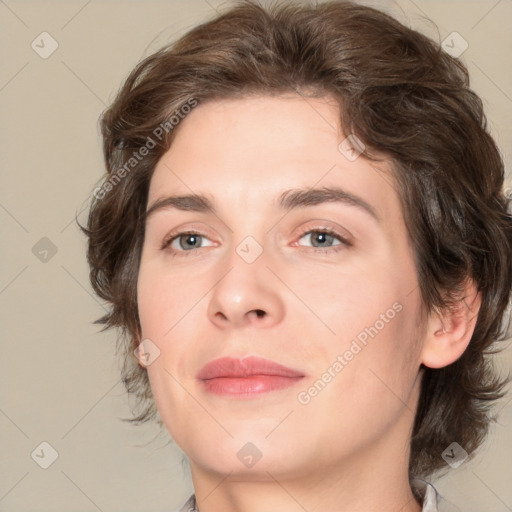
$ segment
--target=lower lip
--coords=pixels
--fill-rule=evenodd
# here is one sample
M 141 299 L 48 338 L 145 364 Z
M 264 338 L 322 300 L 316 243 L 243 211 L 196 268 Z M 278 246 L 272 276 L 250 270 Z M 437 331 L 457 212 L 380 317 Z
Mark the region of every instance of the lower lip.
M 220 395 L 227 395 L 235 397 L 249 397 L 272 391 L 283 389 L 292 386 L 304 377 L 289 377 L 260 375 L 245 377 L 225 377 L 209 379 L 203 381 L 206 391 Z

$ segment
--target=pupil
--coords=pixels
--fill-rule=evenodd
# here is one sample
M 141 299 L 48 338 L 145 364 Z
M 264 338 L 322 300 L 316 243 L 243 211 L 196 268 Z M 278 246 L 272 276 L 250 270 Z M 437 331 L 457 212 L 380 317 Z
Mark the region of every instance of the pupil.
M 321 244 L 321 243 L 326 241 L 326 237 L 328 236 L 330 236 L 325 233 L 318 233 L 317 235 L 317 241 Z M 319 239 L 320 239 L 323 238 L 323 240 L 318 240 Z
M 197 235 L 191 234 L 187 235 L 186 234 L 187 244 L 190 246 L 194 246 L 195 245 L 194 242 L 197 242 Z M 190 241 L 190 239 L 192 239 L 192 243 L 190 244 L 187 243 Z

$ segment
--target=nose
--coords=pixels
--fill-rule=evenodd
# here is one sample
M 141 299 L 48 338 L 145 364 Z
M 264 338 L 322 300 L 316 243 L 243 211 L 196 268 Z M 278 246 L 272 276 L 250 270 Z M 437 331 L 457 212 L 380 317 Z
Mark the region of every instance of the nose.
M 218 327 L 224 329 L 245 327 L 250 326 L 261 328 L 268 328 L 280 322 L 284 315 L 284 311 L 282 283 L 268 267 L 264 252 L 255 262 L 247 263 L 235 251 L 228 263 L 228 268 L 219 279 L 212 291 L 208 306 L 208 315 L 211 321 Z

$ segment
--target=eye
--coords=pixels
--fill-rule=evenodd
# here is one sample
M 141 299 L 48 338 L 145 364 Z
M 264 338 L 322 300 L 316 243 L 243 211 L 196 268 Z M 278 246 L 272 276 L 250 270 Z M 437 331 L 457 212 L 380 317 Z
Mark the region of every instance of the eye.
M 345 247 L 349 247 L 352 245 L 345 237 L 333 230 L 328 228 L 323 228 L 321 229 L 311 229 L 304 232 L 300 235 L 300 239 L 309 237 L 312 242 L 311 246 L 316 253 L 316 251 L 325 252 L 330 252 L 323 249 L 330 249 L 336 252 L 341 250 Z M 333 243 L 337 240 L 340 243 Z M 341 246 L 338 248 L 333 248 L 333 247 Z
M 164 250 L 170 250 L 171 253 L 189 253 L 194 252 L 193 249 L 201 248 L 201 240 L 207 240 L 207 237 L 195 231 L 183 231 L 185 232 L 172 233 L 163 241 L 161 249 Z M 184 256 L 188 256 L 188 254 L 183 254 Z
M 336 252 L 342 250 L 343 248 L 352 246 L 352 243 L 345 237 L 336 231 L 329 228 L 319 228 L 317 229 L 311 229 L 304 231 L 300 234 L 299 240 L 309 237 L 311 244 L 309 247 L 315 252 Z M 194 249 L 200 249 L 206 246 L 200 244 L 205 240 L 210 240 L 204 235 L 195 231 L 171 232 L 164 240 L 160 249 L 182 256 L 187 256 L 194 253 Z M 210 242 L 210 246 L 215 245 Z

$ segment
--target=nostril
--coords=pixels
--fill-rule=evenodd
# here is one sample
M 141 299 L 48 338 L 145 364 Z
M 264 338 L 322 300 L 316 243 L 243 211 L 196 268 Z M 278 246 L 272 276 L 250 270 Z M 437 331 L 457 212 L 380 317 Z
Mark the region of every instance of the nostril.
M 265 314 L 266 313 L 262 310 L 258 309 L 256 310 L 255 310 L 258 317 L 264 316 Z

